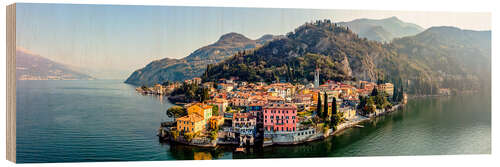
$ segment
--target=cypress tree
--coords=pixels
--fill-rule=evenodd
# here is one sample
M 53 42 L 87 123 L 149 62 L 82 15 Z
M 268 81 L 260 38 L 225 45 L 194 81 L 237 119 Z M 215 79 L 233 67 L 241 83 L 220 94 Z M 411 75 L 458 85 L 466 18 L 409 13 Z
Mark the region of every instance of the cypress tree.
M 397 81 L 394 82 L 394 87 L 392 101 L 396 103 L 397 103 L 399 99 L 398 95 L 399 97 L 399 85 L 402 84 Z
M 378 95 L 378 91 L 377 88 L 374 88 L 372 91 L 371 96 L 377 96 Z
M 318 101 L 317 105 L 317 109 L 316 114 L 319 116 L 321 116 L 322 112 L 320 111 L 322 111 L 321 98 L 320 92 L 318 92 L 317 98 L 318 96 L 317 101 Z
M 399 85 L 400 87 L 398 91 L 398 102 L 404 101 L 403 100 L 404 96 L 404 92 L 403 85 L 401 84 Z
M 331 121 L 331 124 L 336 128 L 335 126 L 337 126 L 339 118 L 338 117 L 337 110 L 336 99 L 337 98 L 333 97 L 332 102 L 332 113 L 330 117 Z
M 324 94 L 324 107 L 323 109 L 324 111 L 322 116 L 324 120 L 325 118 L 325 121 L 328 117 L 329 108 L 328 103 L 328 96 L 326 92 Z
M 332 104 L 332 115 L 336 115 L 337 114 L 337 110 L 336 99 L 337 98 L 333 97 Z

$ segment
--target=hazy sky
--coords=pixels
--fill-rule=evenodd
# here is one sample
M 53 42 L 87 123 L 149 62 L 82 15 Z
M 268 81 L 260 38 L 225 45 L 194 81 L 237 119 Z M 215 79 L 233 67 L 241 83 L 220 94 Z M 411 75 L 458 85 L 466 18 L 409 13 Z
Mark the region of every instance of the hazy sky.
M 424 28 L 428 28 L 432 26 L 455 26 L 463 29 L 482 30 L 491 30 L 491 13 L 415 12 L 350 10 L 284 9 L 256 8 L 229 8 L 195 7 L 143 6 L 91 5 L 47 4 L 21 4 L 17 3 L 17 46 L 55 61 L 78 67 L 82 67 L 109 73 L 120 72 L 119 76 L 112 78 L 125 78 L 128 74 L 152 61 L 166 57 L 175 58 L 182 58 L 199 48 L 214 42 L 223 34 L 231 32 L 240 33 L 252 39 L 256 39 L 265 34 L 283 35 L 306 22 L 318 19 L 330 19 L 335 22 L 346 21 L 362 18 L 380 19 L 395 16 L 404 21 L 414 23 Z

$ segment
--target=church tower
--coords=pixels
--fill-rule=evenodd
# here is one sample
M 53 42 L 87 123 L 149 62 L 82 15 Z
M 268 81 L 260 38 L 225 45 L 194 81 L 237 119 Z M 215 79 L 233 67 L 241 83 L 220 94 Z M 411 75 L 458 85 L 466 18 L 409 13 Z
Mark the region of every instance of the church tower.
M 316 67 L 316 69 L 314 75 L 314 86 L 315 88 L 319 88 L 319 74 L 320 70 L 319 72 L 319 67 Z

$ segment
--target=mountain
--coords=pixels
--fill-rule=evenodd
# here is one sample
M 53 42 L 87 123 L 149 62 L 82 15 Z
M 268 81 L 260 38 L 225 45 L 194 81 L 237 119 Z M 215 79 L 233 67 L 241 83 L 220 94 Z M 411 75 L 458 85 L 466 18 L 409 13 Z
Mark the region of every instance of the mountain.
M 236 76 L 243 80 L 256 81 L 264 81 L 269 82 L 282 80 L 296 82 L 305 82 L 302 80 L 312 81 L 315 67 L 321 68 L 320 75 L 322 82 L 328 80 L 351 80 L 355 78 L 365 80 L 376 80 L 383 71 L 377 67 L 390 63 L 389 59 L 397 59 L 396 53 L 390 50 L 385 44 L 361 38 L 346 27 L 333 23 L 329 20 L 312 22 L 307 23 L 297 28 L 292 32 L 288 33 L 286 37 L 272 41 L 257 49 L 238 54 L 218 64 L 209 66 L 206 73 L 202 76 L 206 80 L 213 80 L 221 78 L 227 78 L 231 76 Z
M 134 85 L 151 85 L 168 81 L 180 81 L 200 76 L 206 68 L 207 64 L 210 64 L 219 62 L 238 52 L 259 47 L 271 40 L 281 38 L 281 36 L 265 35 L 255 40 L 250 39 L 241 34 L 232 32 L 221 36 L 215 43 L 203 47 L 196 50 L 185 58 L 179 59 L 164 58 L 164 59 L 154 61 L 145 66 L 144 68 L 137 70 L 130 75 L 125 82 Z
M 416 35 L 424 30 L 423 28 L 415 24 L 411 23 L 407 23 L 402 21 L 396 17 L 392 17 L 384 19 L 358 19 L 348 22 L 342 22 L 336 23 L 347 27 L 351 30 L 356 33 L 361 37 L 365 37 L 370 40 L 373 40 L 381 42 L 390 42 L 392 39 L 397 38 Z
M 425 31 L 416 35 L 393 40 L 393 45 L 401 57 L 406 57 L 412 62 L 418 65 L 432 75 L 427 79 L 441 81 L 437 87 L 451 87 L 461 89 L 472 89 L 487 88 L 491 86 L 491 31 L 480 31 L 464 30 L 454 27 L 431 27 Z M 415 85 L 418 79 L 415 77 Z
M 320 68 L 320 83 L 329 80 L 365 80 L 387 82 L 402 80 L 409 93 L 418 94 L 437 94 L 437 88 L 450 88 L 458 90 L 473 90 L 477 89 L 490 78 L 491 68 L 489 63 L 491 58 L 491 32 L 479 32 L 447 27 L 434 27 L 413 36 L 395 39 L 393 43 L 382 43 L 362 38 L 347 27 L 325 20 L 312 23 L 307 23 L 288 33 L 286 37 L 272 41 L 259 48 L 249 51 L 239 53 L 215 65 L 209 65 L 203 76 L 203 81 L 214 81 L 221 78 L 237 77 L 242 80 L 253 81 L 283 81 L 305 83 L 312 81 L 315 68 Z
M 87 80 L 94 78 L 80 72 L 74 71 L 71 67 L 55 62 L 36 54 L 30 52 L 24 49 L 18 48 L 16 51 L 16 79 L 21 80 Z

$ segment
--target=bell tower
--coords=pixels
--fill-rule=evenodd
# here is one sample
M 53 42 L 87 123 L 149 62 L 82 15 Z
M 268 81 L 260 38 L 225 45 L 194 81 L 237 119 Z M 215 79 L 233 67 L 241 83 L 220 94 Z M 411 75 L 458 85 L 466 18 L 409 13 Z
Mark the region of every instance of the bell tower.
M 314 86 L 315 88 L 319 88 L 319 74 L 320 70 L 319 67 L 316 67 L 316 69 L 314 75 Z

